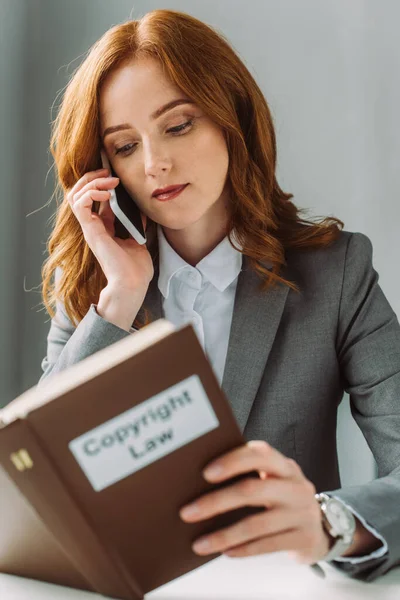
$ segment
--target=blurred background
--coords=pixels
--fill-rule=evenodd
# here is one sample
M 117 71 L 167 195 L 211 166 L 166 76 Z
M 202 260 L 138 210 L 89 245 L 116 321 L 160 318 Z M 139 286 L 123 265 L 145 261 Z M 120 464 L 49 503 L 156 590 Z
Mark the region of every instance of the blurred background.
M 400 7 L 398 0 L 257 0 L 202 0 L 150 1 L 112 0 L 0 0 L 0 178 L 1 182 L 0 255 L 0 407 L 37 383 L 41 375 L 40 362 L 46 354 L 46 339 L 51 319 L 41 306 L 41 267 L 46 255 L 46 242 L 50 232 L 49 219 L 56 209 L 55 200 L 49 203 L 55 184 L 49 145 L 50 127 L 63 91 L 72 73 L 93 43 L 110 27 L 129 18 L 138 19 L 151 10 L 165 8 L 184 11 L 204 21 L 225 35 L 260 85 L 274 116 L 278 146 L 278 180 L 284 191 L 294 193 L 293 203 L 310 210 L 308 218 L 334 215 L 344 221 L 346 230 L 362 232 L 370 237 L 374 250 L 373 263 L 380 276 L 380 285 L 396 313 L 400 315 L 400 213 L 399 200 L 400 178 L 400 133 L 398 123 L 400 100 L 400 38 L 398 30 Z M 375 461 L 349 410 L 349 401 L 346 394 L 339 410 L 338 447 L 342 485 L 362 483 L 376 476 Z

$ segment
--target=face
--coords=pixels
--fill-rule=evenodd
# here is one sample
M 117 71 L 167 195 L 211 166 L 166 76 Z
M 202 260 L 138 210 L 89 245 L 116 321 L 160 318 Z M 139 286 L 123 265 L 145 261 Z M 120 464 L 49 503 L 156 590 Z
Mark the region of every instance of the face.
M 109 75 L 100 92 L 100 124 L 102 137 L 107 128 L 123 124 L 129 124 L 129 128 L 104 135 L 103 144 L 114 170 L 127 190 L 134 198 L 141 211 L 154 221 L 169 229 L 182 230 L 202 221 L 205 227 L 213 218 L 226 219 L 228 203 L 227 178 L 229 159 L 223 131 L 194 102 L 178 105 L 159 116 L 152 119 L 152 113 L 169 102 L 187 97 L 163 75 L 162 69 L 156 60 L 147 58 L 127 63 Z M 174 199 L 163 202 L 152 196 L 154 189 L 180 184 L 189 184 L 182 193 Z

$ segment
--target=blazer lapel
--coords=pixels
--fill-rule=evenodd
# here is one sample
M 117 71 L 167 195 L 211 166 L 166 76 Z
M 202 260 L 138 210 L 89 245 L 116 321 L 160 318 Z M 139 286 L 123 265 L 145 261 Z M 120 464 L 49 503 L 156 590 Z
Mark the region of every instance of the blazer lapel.
M 281 318 L 289 288 L 280 284 L 276 288 L 263 292 L 259 290 L 261 278 L 250 268 L 248 257 L 243 256 L 243 268 L 239 275 L 236 293 L 226 361 L 222 384 L 222 388 L 230 402 L 232 409 L 241 431 L 243 433 L 254 400 L 259 387 Z M 158 286 L 159 265 L 157 260 L 155 267 L 155 272 L 142 305 L 150 311 L 150 321 L 163 318 L 162 303 L 162 296 Z M 138 312 L 138 317 L 143 318 L 143 307 Z
M 260 384 L 282 315 L 289 288 L 281 284 L 276 287 L 265 292 L 259 290 L 261 278 L 250 268 L 248 257 L 243 256 L 243 268 L 239 275 L 236 293 L 226 361 L 222 384 L 222 388 L 229 400 L 242 434 L 245 428 L 250 411 Z

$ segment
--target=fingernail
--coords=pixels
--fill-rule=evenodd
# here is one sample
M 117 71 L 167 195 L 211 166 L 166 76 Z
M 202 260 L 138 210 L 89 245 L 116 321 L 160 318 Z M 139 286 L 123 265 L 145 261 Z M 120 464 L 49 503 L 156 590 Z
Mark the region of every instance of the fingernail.
M 210 547 L 210 542 L 205 538 L 200 538 L 192 545 L 192 549 L 196 552 L 202 552 L 208 550 Z
M 188 505 L 185 507 L 180 511 L 181 517 L 186 518 L 190 518 L 195 515 L 199 514 L 199 509 L 197 505 L 195 504 L 190 504 L 192 505 Z
M 223 471 L 223 469 L 220 465 L 216 464 L 206 468 L 203 472 L 203 476 L 206 478 L 213 478 L 217 477 L 221 475 Z

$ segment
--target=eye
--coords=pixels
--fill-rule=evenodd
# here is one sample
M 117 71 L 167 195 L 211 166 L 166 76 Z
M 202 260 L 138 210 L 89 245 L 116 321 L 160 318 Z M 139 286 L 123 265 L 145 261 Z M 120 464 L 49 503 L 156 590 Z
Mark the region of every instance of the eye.
M 133 147 L 137 145 L 136 144 L 129 144 L 115 150 L 115 155 L 120 154 L 118 153 L 125 154 Z
M 171 128 L 167 130 L 167 134 L 169 132 L 173 133 L 173 135 L 180 135 L 180 132 L 184 131 L 192 126 L 194 120 L 190 120 L 178 126 Z M 138 144 L 128 144 L 124 146 L 115 150 L 116 155 L 120 153 L 125 156 L 131 149 L 137 145 Z
M 184 130 L 192 125 L 193 121 L 194 120 L 189 120 L 189 121 L 178 126 L 168 129 L 167 132 L 172 132 L 177 133 Z

